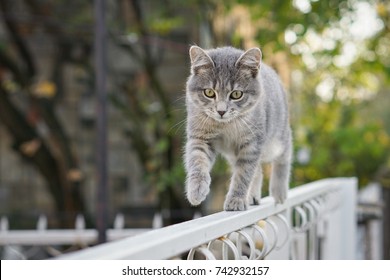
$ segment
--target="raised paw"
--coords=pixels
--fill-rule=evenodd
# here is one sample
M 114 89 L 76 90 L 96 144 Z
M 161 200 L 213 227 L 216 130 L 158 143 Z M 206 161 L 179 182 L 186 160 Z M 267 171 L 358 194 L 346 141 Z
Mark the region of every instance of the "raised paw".
M 224 204 L 224 210 L 227 211 L 243 211 L 247 210 L 248 206 L 247 200 L 246 198 L 236 197 L 227 197 Z
M 189 176 L 187 180 L 187 198 L 191 205 L 195 206 L 200 204 L 206 197 L 209 192 L 209 187 L 211 182 L 211 178 L 209 174 L 210 173 L 202 173 L 198 172 L 200 173 L 195 173 Z

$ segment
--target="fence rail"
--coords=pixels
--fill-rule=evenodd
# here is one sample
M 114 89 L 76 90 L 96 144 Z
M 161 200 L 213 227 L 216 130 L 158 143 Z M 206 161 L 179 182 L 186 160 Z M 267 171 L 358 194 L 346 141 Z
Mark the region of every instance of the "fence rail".
M 44 245 L 48 246 L 61 245 L 82 245 L 83 247 L 92 245 L 97 243 L 98 237 L 98 231 L 95 229 L 86 229 L 84 217 L 80 215 L 77 216 L 74 229 L 47 229 L 47 217 L 43 215 L 38 218 L 36 229 L 34 230 L 10 230 L 8 220 L 5 216 L 0 219 L 0 246 L 20 245 L 27 246 L 37 246 Z M 107 237 L 108 241 L 112 241 L 141 234 L 149 231 L 153 229 L 160 228 L 162 224 L 162 219 L 161 214 L 156 213 L 153 219 L 152 228 L 144 228 L 124 229 L 124 218 L 122 214 L 117 215 L 114 221 L 114 228 L 107 230 Z
M 129 238 L 111 242 L 60 256 L 61 259 L 169 259 L 184 254 L 190 259 L 194 258 L 217 259 L 317 259 L 355 259 L 356 231 L 356 201 L 357 183 L 355 178 L 336 178 L 321 180 L 289 190 L 289 197 L 283 205 L 275 204 L 272 198 L 268 197 L 262 199 L 260 206 L 250 207 L 248 211 L 236 212 L 221 212 L 179 224 L 155 230 Z

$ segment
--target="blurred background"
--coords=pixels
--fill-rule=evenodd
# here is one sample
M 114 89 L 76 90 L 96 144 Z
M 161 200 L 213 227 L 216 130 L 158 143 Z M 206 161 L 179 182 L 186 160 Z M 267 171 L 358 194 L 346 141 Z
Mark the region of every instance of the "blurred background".
M 367 228 L 372 219 L 380 219 L 390 203 L 390 2 L 385 0 L 292 0 L 266 1 L 244 0 L 237 1 L 199 0 L 107 0 L 104 9 L 105 15 L 104 52 L 107 58 L 101 69 L 106 74 L 105 103 L 107 107 L 107 128 L 98 129 L 97 121 L 99 100 L 96 93 L 96 53 L 99 44 L 96 40 L 96 14 L 93 1 L 59 0 L 0 0 L 0 217 L 6 217 L 9 229 L 35 229 L 38 217 L 45 215 L 48 228 L 73 228 L 77 214 L 84 214 L 86 227 L 95 228 L 99 209 L 98 188 L 102 183 L 97 165 L 102 152 L 98 146 L 98 139 L 107 137 L 107 177 L 103 184 L 107 191 L 104 212 L 107 226 L 111 227 L 117 214 L 122 213 L 125 228 L 151 227 L 155 213 L 161 213 L 163 226 L 191 219 L 195 212 L 205 214 L 221 211 L 229 177 L 228 165 L 222 160 L 218 160 L 213 171 L 212 193 L 201 208 L 190 207 L 184 196 L 184 173 L 182 151 L 185 138 L 185 84 L 189 71 L 188 48 L 193 44 L 206 48 L 229 45 L 244 49 L 256 46 L 262 47 L 264 62 L 275 68 L 289 93 L 291 118 L 294 134 L 295 153 L 291 187 L 327 177 L 358 177 L 361 190 L 359 214 L 359 223 Z M 369 235 L 378 240 L 377 234 Z

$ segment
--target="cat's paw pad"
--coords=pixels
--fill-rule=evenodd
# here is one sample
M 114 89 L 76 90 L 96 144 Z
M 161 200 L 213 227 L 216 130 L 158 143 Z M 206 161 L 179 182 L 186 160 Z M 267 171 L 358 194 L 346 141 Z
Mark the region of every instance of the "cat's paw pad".
M 247 199 L 245 198 L 235 197 L 231 197 L 233 198 L 227 198 L 225 201 L 224 206 L 224 210 L 227 211 L 243 211 L 247 210 L 248 206 Z
M 211 178 L 209 174 L 207 173 L 200 173 L 190 176 L 190 177 L 187 182 L 187 198 L 191 205 L 195 206 L 200 204 L 206 197 L 209 192 L 209 187 L 211 182 Z

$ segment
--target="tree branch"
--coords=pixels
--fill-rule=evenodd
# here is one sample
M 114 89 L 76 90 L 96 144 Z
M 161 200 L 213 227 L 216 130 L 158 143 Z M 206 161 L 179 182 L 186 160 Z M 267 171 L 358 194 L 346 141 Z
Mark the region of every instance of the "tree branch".
M 0 7 L 2 11 L 3 15 L 4 24 L 5 24 L 8 30 L 9 35 L 14 43 L 21 57 L 25 64 L 26 69 L 26 76 L 30 78 L 34 77 L 36 70 L 34 62 L 31 55 L 18 31 L 18 29 L 14 21 L 9 15 L 11 14 L 9 1 L 5 0 L 0 0 Z

